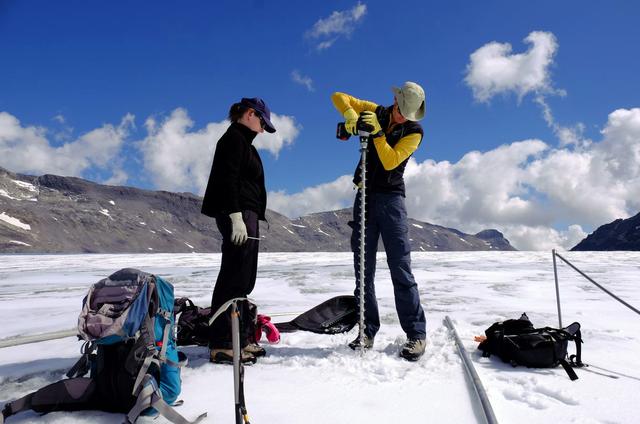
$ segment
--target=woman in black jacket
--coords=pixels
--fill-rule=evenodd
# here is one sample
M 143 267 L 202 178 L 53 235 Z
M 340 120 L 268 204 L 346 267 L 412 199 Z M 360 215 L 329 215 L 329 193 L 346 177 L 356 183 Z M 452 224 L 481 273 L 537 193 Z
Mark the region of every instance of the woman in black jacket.
M 259 246 L 259 220 L 265 220 L 266 194 L 263 166 L 259 155 L 252 143 L 257 134 L 266 131 L 273 134 L 276 130 L 270 120 L 270 110 L 261 98 L 245 98 L 231 106 L 229 113 L 230 126 L 218 142 L 206 191 L 203 200 L 202 213 L 215 219 L 222 238 L 222 255 L 221 266 L 212 297 L 212 313 L 231 298 L 246 297 L 253 289 L 255 284 Z M 232 362 L 232 351 L 230 325 L 230 317 L 228 313 L 220 316 L 211 326 L 210 347 L 210 361 L 220 363 Z M 240 306 L 243 333 L 241 338 L 243 362 L 255 362 L 257 356 L 265 355 L 264 349 L 252 342 L 249 305 L 244 304 Z

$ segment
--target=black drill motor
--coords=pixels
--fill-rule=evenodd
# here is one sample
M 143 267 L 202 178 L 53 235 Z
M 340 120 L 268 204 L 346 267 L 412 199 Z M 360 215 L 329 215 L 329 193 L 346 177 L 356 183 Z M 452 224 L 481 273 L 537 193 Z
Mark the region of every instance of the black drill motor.
M 356 124 L 356 128 L 360 136 L 368 137 L 373 130 L 373 126 L 364 122 L 361 115 Z M 346 129 L 345 122 L 340 122 L 337 124 L 336 137 L 337 139 L 345 141 L 349 139 L 351 135 Z

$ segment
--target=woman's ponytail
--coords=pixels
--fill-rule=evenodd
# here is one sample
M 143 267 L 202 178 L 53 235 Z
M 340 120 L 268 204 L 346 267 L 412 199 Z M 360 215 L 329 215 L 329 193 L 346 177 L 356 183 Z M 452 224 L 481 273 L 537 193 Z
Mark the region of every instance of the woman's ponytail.
M 247 105 L 243 104 L 240 102 L 236 103 L 234 103 L 230 108 L 228 115 L 228 119 L 232 122 L 236 122 L 243 116 L 246 111 L 250 109 Z

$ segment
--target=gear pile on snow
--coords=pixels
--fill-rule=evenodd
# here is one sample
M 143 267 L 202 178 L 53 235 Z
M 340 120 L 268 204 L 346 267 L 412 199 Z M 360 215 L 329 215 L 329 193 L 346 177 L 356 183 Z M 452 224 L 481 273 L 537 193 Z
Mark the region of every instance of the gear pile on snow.
M 83 302 L 83 307 L 78 320 L 78 336 L 86 341 L 83 347 L 83 355 L 67 374 L 69 378 L 52 384 L 6 405 L 1 415 L 4 419 L 21 411 L 32 410 L 41 413 L 58 411 L 95 410 L 126 413 L 125 423 L 134 423 L 139 416 L 159 413 L 172 422 L 178 424 L 191 423 L 169 406 L 175 402 L 181 390 L 180 367 L 186 364 L 186 357 L 178 352 L 173 336 L 174 320 L 174 293 L 173 286 L 161 278 L 135 269 L 123 269 L 92 285 Z M 205 417 L 204 413 L 195 422 Z
M 518 319 L 512 319 L 492 324 L 485 332 L 486 338 L 479 344 L 478 349 L 482 350 L 485 358 L 493 354 L 499 356 L 504 362 L 509 363 L 513 366 L 521 365 L 533 368 L 546 368 L 561 365 L 572 380 L 579 379 L 572 367 L 579 367 L 583 366 L 581 359 L 581 346 L 582 340 L 580 330 L 580 324 L 576 322 L 562 329 L 548 327 L 540 328 L 535 328 L 525 313 Z M 576 345 L 576 354 L 567 357 L 568 341 L 574 341 Z

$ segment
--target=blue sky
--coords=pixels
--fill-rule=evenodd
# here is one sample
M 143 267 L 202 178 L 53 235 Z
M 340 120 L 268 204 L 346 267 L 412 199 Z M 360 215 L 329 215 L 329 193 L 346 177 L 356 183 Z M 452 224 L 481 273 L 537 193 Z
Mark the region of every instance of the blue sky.
M 342 91 L 383 104 L 393 103 L 390 87 L 411 80 L 422 84 L 427 93 L 427 115 L 423 123 L 425 138 L 407 170 L 408 206 L 412 217 L 470 232 L 496 227 L 522 249 L 570 247 L 602 223 L 636 214 L 640 208 L 637 143 L 640 139 L 640 59 L 636 51 L 640 40 L 639 7 L 635 2 L 561 1 L 516 2 L 512 1 L 408 1 L 392 3 L 379 1 L 113 2 L 0 1 L 0 166 L 22 173 L 74 175 L 100 182 L 202 194 L 216 140 L 224 131 L 227 108 L 241 97 L 263 96 L 275 114 L 278 134 L 257 140 L 265 166 L 270 208 L 292 216 L 350 205 L 354 193 L 349 181 L 358 156 L 356 143 L 337 142 L 333 135 L 339 118 L 330 101 L 332 91 Z

